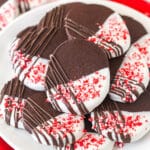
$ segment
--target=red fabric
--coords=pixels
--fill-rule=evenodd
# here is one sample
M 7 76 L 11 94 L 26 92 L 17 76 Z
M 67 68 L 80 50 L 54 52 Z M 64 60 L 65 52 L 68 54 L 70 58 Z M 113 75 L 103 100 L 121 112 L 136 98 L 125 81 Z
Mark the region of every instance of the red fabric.
M 150 17 L 150 0 L 111 0 L 113 1 L 121 3 L 131 7 L 145 14 Z
M 140 11 L 141 12 L 145 14 L 150 17 L 150 0 L 111 0 L 114 1 L 124 4 L 133 8 Z M 8 145 L 7 145 L 0 137 L 0 150 L 14 150 Z
M 0 139 L 0 150 L 13 150 L 1 137 Z

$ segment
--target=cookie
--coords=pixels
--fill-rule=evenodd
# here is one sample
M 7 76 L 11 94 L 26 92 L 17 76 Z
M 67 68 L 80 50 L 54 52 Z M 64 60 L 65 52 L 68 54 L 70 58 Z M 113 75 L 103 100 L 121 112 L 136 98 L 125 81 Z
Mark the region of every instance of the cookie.
M 32 137 L 38 142 L 42 144 L 49 145 L 61 146 L 61 147 L 66 145 L 67 144 L 71 144 L 73 143 L 82 137 L 84 133 L 83 131 L 84 129 L 84 123 L 83 118 L 82 116 L 78 116 L 71 114 L 64 113 L 60 115 L 59 115 L 54 118 L 48 120 L 39 125 L 35 128 L 32 131 Z
M 150 105 L 149 101 L 150 95 L 150 83 L 148 87 L 146 90 L 138 99 L 135 103 L 130 103 L 132 104 L 127 103 L 123 104 L 123 103 L 112 101 L 108 96 L 101 105 L 91 113 L 91 116 L 90 121 L 92 122 L 93 128 L 94 129 L 99 133 L 100 133 L 114 141 L 128 143 L 138 140 L 144 136 L 145 134 L 149 132 L 150 128 Z
M 23 120 L 23 124 L 26 130 L 30 132 L 31 133 L 34 128 L 40 124 L 41 124 L 46 121 L 57 116 L 61 113 L 53 109 L 50 103 L 48 102 L 47 101 L 46 93 L 44 92 L 35 92 L 26 99 L 25 104 L 23 108 L 22 115 Z
M 143 93 L 148 85 L 149 81 L 149 71 L 146 60 L 143 57 L 140 51 L 139 51 L 135 48 L 132 45 L 130 49 L 131 50 L 129 50 L 124 58 L 124 59 L 115 76 L 112 82 L 111 87 L 109 94 L 111 99 L 116 101 L 123 102 L 127 102 L 131 103 L 136 101 L 139 96 Z
M 18 35 L 22 37 L 16 39 L 15 41 L 12 45 L 12 47 L 10 51 L 12 64 L 13 64 L 13 68 L 15 72 L 19 77 L 19 78 L 25 85 L 34 90 L 42 91 L 46 88 L 44 87 L 45 81 L 45 75 L 47 70 L 48 64 L 49 55 L 54 51 L 57 46 L 67 39 L 64 28 L 60 28 L 60 29 L 53 27 L 50 29 L 46 28 L 42 28 L 38 30 L 37 29 L 36 27 L 30 28 L 25 30 Z
M 83 8 L 82 7 L 81 12 L 77 12 L 81 15 L 76 15 L 76 12 L 70 11 L 70 13 L 66 16 L 65 21 L 66 33 L 67 31 L 68 36 L 72 38 L 74 37 L 78 38 L 87 39 L 92 42 L 105 49 L 105 51 L 108 56 L 108 58 L 112 58 L 117 57 L 121 55 L 127 51 L 130 45 L 130 35 L 127 27 L 123 20 L 119 14 L 108 11 L 110 9 L 100 5 L 88 5 Z M 89 19 L 90 18 L 89 14 L 93 20 Z M 84 13 L 83 17 L 82 13 Z M 103 13 L 105 14 L 103 17 Z
M 61 112 L 71 113 L 76 114 L 86 114 L 91 111 L 102 102 L 108 92 L 109 88 L 110 78 L 110 74 L 108 64 L 108 60 L 102 48 L 101 51 L 96 45 L 90 42 L 83 40 L 75 39 L 71 40 L 65 42 L 58 47 L 55 51 L 53 55 L 50 55 L 50 59 L 47 73 L 46 78 L 46 91 L 48 99 L 55 109 Z
M 114 142 L 111 141 L 107 138 L 103 136 L 96 133 L 92 133 L 88 132 L 87 133 L 83 135 L 80 139 L 73 144 L 72 145 L 68 145 L 64 148 L 57 148 L 57 150 L 112 150 L 114 145 Z
M 58 7 L 53 8 L 53 9 L 46 13 L 46 14 L 40 21 L 37 27 L 38 28 L 44 27 L 51 28 L 53 26 L 59 28 L 65 27 L 64 26 L 64 19 L 69 11 L 73 9 L 75 10 L 78 9 L 83 6 L 87 4 L 81 3 L 73 2 L 75 3 L 72 3 L 61 5 Z
M 1 108 L 4 119 L 8 125 L 14 126 L 16 128 L 21 128 L 25 129 L 24 128 L 22 117 L 22 114 L 23 108 L 25 104 L 25 100 L 26 100 L 28 96 L 30 96 L 34 93 L 36 93 L 36 91 L 31 90 L 23 85 L 19 80 L 18 78 L 15 78 L 9 81 L 9 82 L 5 84 L 1 92 L 0 103 L 0 108 Z

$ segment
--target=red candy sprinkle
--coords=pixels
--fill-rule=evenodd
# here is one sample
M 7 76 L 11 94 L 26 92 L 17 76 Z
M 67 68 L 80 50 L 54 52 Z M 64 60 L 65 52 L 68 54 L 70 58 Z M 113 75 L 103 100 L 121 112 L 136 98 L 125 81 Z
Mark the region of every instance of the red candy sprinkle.
M 104 144 L 105 140 L 105 138 L 101 135 L 90 133 L 86 133 L 83 137 L 76 142 L 75 141 L 74 148 L 75 149 L 76 149 L 80 148 L 81 150 L 81 148 L 85 150 L 88 149 L 90 149 L 92 146 L 92 150 L 93 148 L 97 149 L 101 146 L 100 145 Z
M 74 94 L 76 98 L 79 103 L 82 102 L 87 101 L 85 100 L 93 99 L 100 96 L 101 94 L 102 82 L 107 79 L 103 74 L 102 76 L 99 72 L 95 72 L 94 74 L 93 72 L 93 77 L 84 77 L 76 81 L 69 81 L 71 82 L 67 83 L 67 87 L 65 87 L 62 85 L 58 85 L 57 88 L 58 90 L 56 91 L 61 91 L 61 95 L 59 92 L 57 92 L 53 95 L 55 100 L 64 100 L 63 98 L 64 96 L 67 101 L 68 101 L 72 99 L 71 96 L 70 89 Z M 62 96 L 63 93 L 63 97 Z
M 121 134 L 128 135 L 132 136 L 133 130 L 136 130 L 136 128 L 141 126 L 143 125 L 142 121 L 143 123 L 144 116 L 141 117 L 140 115 L 130 116 L 132 115 L 127 116 L 129 115 L 125 115 L 121 116 L 125 119 L 122 120 L 118 112 L 110 113 L 105 112 L 105 114 L 99 116 L 98 119 L 99 126 L 101 131 L 105 130 L 109 130 L 110 132 L 114 132 L 118 134 Z M 92 120 L 93 121 L 95 121 L 93 117 Z M 97 125 L 96 128 L 97 130 Z

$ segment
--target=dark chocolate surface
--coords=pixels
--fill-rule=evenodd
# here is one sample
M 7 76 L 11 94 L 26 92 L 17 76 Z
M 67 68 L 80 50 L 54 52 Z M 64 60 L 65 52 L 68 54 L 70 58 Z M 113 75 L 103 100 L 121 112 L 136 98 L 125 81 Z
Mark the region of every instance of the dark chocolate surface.
M 136 41 L 142 36 L 147 33 L 147 32 L 143 25 L 141 24 L 136 20 L 130 17 L 126 16 L 122 16 L 128 28 L 129 32 L 131 36 L 131 43 L 134 43 Z
M 0 6 L 4 4 L 7 0 L 0 0 Z
M 21 38 L 27 34 L 28 32 L 32 32 L 36 30 L 37 28 L 37 26 L 31 26 L 29 27 L 28 27 L 24 29 L 20 32 L 17 34 L 17 38 Z
M 92 4 L 94 5 L 81 5 L 83 6 L 77 9 L 72 9 L 67 15 L 65 21 L 66 31 L 70 39 L 71 38 L 75 37 L 80 38 L 88 38 L 89 34 L 86 34 L 88 35 L 84 37 L 80 36 L 77 32 L 75 32 L 66 26 L 69 18 L 71 20 L 76 23 L 77 23 L 77 28 L 80 28 L 80 26 L 84 26 L 82 27 L 85 28 L 89 30 L 89 32 L 94 33 L 98 30 L 98 26 L 99 24 L 102 25 L 105 20 L 106 20 L 109 15 L 113 13 L 113 12 L 110 8 L 100 5 L 96 5 Z M 80 30 L 79 31 L 80 33 Z
M 21 49 L 23 53 L 27 55 L 28 54 L 31 56 L 29 57 L 36 56 L 34 55 L 39 56 L 48 59 L 50 54 L 52 54 L 56 47 L 58 46 L 67 39 L 66 33 L 64 28 L 58 28 L 52 27 L 51 29 L 47 28 L 42 28 L 38 30 L 37 30 L 30 28 L 23 31 L 23 33 L 26 35 L 24 36 L 23 36 L 19 42 L 18 49 L 18 50 Z M 22 33 L 20 33 L 21 34 L 22 36 Z M 32 33 L 31 31 L 32 29 Z
M 28 98 L 24 107 L 23 112 L 23 118 L 25 129 L 30 132 L 32 129 L 48 120 L 62 113 L 58 112 L 52 108 L 51 104 L 45 100 L 47 99 L 45 92 L 39 92 L 35 94 L 33 94 Z
M 45 16 L 41 19 L 39 23 L 38 28 L 44 27 L 48 27 L 49 28 L 53 26 L 57 27 L 61 27 L 60 28 L 64 26 L 64 19 L 68 12 L 70 12 L 70 10 L 75 9 L 75 10 L 79 8 L 83 5 L 86 5 L 82 3 L 68 3 L 70 4 L 65 4 L 58 7 L 52 9 L 51 11 L 47 12 Z
M 125 55 L 121 55 L 123 56 L 120 56 L 116 58 L 109 59 L 110 72 L 110 76 L 111 80 L 112 81 L 115 76 L 117 71 L 122 63 L 123 60 Z
M 31 96 L 32 94 L 37 93 L 39 92 L 37 91 L 35 91 L 30 89 L 25 86 L 24 86 L 22 82 L 20 82 L 18 78 L 15 78 L 11 80 L 6 83 L 3 88 L 1 92 L 0 104 L 1 102 L 1 101 L 4 95 L 8 95 L 14 97 L 26 98 Z
M 99 48 L 94 44 L 90 42 L 83 40 L 76 39 L 74 40 L 69 40 L 65 42 L 60 46 L 58 47 L 54 53 L 54 57 L 56 58 L 60 65 L 63 70 L 69 79 L 67 80 L 75 80 L 80 78 L 84 76 L 99 70 L 103 68 L 108 67 L 108 60 L 106 55 L 103 50 Z M 52 80 L 54 80 L 51 71 L 49 66 L 46 79 L 47 82 L 48 77 Z M 62 83 L 59 79 L 57 84 Z M 50 67 L 52 63 L 52 61 L 51 60 L 50 63 Z M 58 71 L 60 71 L 59 68 Z

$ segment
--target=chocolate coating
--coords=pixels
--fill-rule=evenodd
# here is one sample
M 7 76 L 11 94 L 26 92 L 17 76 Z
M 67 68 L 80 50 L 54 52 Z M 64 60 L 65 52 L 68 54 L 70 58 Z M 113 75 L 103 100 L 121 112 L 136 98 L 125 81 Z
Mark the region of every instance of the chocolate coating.
M 101 26 L 103 23 L 109 15 L 113 13 L 113 12 L 110 8 L 100 5 L 96 5 L 92 4 L 94 5 L 83 5 L 77 9 L 72 9 L 68 14 L 66 17 L 65 21 L 66 31 L 69 38 L 77 37 L 78 38 L 82 38 L 84 37 L 80 36 L 77 32 L 75 32 L 69 28 L 67 26 L 68 19 L 73 21 L 73 22 L 77 23 L 78 26 L 77 27 L 78 29 L 81 25 L 82 26 L 88 30 L 90 31 L 88 32 L 96 33 L 98 29 L 98 25 L 100 24 Z M 88 38 L 89 34 L 87 34 L 84 38 L 87 38 Z M 80 30 L 79 31 L 80 33 Z
M 7 0 L 0 0 L 0 6 L 4 4 Z
M 86 114 L 84 119 L 85 129 L 87 132 L 91 132 L 95 133 L 95 130 L 92 129 L 92 124 L 89 120 L 90 116 L 90 114 Z
M 31 26 L 29 27 L 28 27 L 24 29 L 20 32 L 17 34 L 17 38 L 21 38 L 25 36 L 26 34 L 30 32 L 34 32 L 37 28 L 37 26 Z
M 60 28 L 64 26 L 64 19 L 69 11 L 73 9 L 75 9 L 75 10 L 79 8 L 83 5 L 86 5 L 82 3 L 68 3 L 70 4 L 65 4 L 58 7 L 54 8 L 50 11 L 46 13 L 46 14 L 40 21 L 38 25 L 38 28 L 45 27 L 51 28 L 52 26 L 59 27 L 60 27 Z
M 77 79 L 79 79 L 84 76 L 99 70 L 103 68 L 108 67 L 108 60 L 106 55 L 103 50 L 99 48 L 94 44 L 90 42 L 83 40 L 76 39 L 74 40 L 69 40 L 65 42 L 56 49 L 54 53 L 54 57 L 56 58 L 60 65 L 63 69 L 68 78 L 73 81 Z M 47 74 L 48 75 L 50 79 L 54 80 L 50 70 L 49 68 Z M 59 79 L 57 84 L 62 83 Z M 51 60 L 50 63 L 51 65 Z M 47 76 L 46 79 L 47 81 Z
M 126 16 L 122 16 L 127 26 L 131 36 L 131 43 L 134 43 L 136 41 L 142 36 L 147 33 L 147 32 L 143 25 L 141 24 L 136 20 L 130 17 Z
M 19 35 L 25 34 L 25 36 L 23 36 L 19 42 L 18 48 L 17 48 L 18 50 L 21 49 L 23 53 L 27 55 L 28 54 L 31 56 L 29 57 L 35 56 L 39 56 L 48 59 L 50 54 L 53 53 L 53 52 L 57 46 L 58 46 L 67 39 L 67 37 L 65 33 L 65 29 L 63 28 L 56 28 L 54 27 L 50 29 L 48 28 L 42 28 L 39 30 L 35 30 L 35 28 L 29 28 L 25 30 L 21 33 Z
M 39 92 L 35 94 L 33 94 L 28 98 L 25 105 L 23 109 L 23 114 L 24 126 L 27 131 L 31 132 L 31 130 L 35 128 L 37 126 L 54 117 L 62 113 L 58 112 L 52 108 L 51 104 L 45 100 L 47 99 L 45 92 Z
M 110 73 L 111 81 L 112 81 L 116 74 L 116 73 L 120 66 L 123 60 L 125 55 L 123 55 L 116 58 L 110 59 L 109 60 L 110 69 Z

